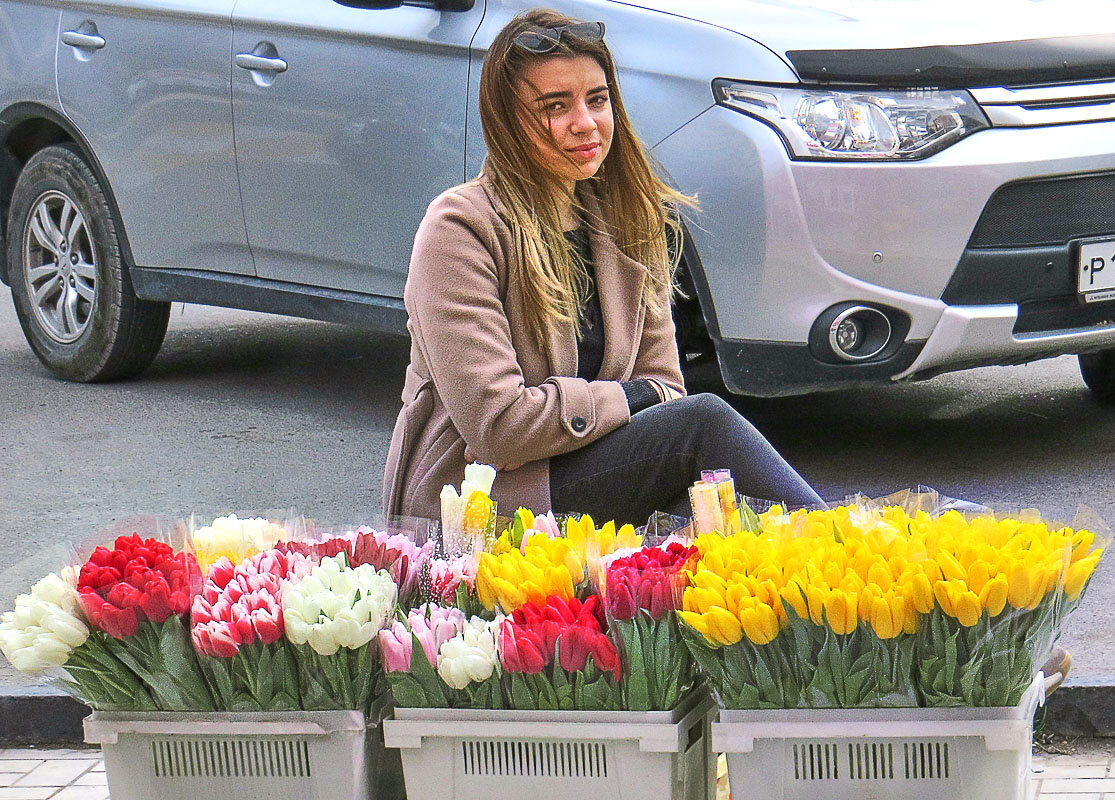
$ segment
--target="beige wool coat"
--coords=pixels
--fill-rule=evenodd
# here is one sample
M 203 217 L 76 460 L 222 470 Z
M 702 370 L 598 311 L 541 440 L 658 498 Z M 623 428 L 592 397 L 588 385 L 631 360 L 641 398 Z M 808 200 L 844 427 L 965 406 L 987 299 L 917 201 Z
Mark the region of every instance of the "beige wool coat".
M 383 495 L 386 514 L 440 519 L 440 493 L 444 484 L 461 484 L 467 455 L 500 468 L 492 493 L 503 515 L 522 505 L 540 512 L 550 508 L 549 458 L 585 446 L 630 421 L 622 380 L 653 378 L 684 395 L 673 322 L 670 313 L 646 314 L 641 303 L 644 275 L 638 264 L 622 253 L 600 224 L 591 224 L 600 211 L 591 191 L 578 192 L 594 233 L 590 237 L 604 326 L 605 350 L 598 381 L 577 378 L 577 339 L 572 321 L 553 333 L 544 348 L 535 343 L 525 322 L 522 289 L 508 276 L 515 251 L 501 203 L 489 179 L 483 176 L 444 192 L 432 202 L 416 234 L 404 296 L 412 345 L 402 396 L 403 405 L 394 428 L 385 467 Z

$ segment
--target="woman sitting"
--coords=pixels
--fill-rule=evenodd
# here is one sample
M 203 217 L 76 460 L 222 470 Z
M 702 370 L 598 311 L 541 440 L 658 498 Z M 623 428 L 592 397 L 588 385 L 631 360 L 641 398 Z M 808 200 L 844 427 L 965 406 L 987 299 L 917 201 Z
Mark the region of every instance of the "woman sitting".
M 580 22 L 554 12 L 537 10 L 518 15 L 496 36 L 482 70 L 479 113 L 489 153 L 478 178 L 444 192 L 430 206 L 416 236 L 405 292 L 412 346 L 401 411 L 392 438 L 385 471 L 384 502 L 388 514 L 437 518 L 441 486 L 460 481 L 465 464 L 477 459 L 501 470 L 492 495 L 507 513 L 520 505 L 640 523 L 656 510 L 684 511 L 688 489 L 702 468 L 729 468 L 742 492 L 795 505 L 817 504 L 821 499 L 759 433 L 727 403 L 713 395 L 686 396 L 670 309 L 679 250 L 668 245 L 680 236 L 679 208 L 697 205 L 656 178 L 624 109 L 602 22 Z

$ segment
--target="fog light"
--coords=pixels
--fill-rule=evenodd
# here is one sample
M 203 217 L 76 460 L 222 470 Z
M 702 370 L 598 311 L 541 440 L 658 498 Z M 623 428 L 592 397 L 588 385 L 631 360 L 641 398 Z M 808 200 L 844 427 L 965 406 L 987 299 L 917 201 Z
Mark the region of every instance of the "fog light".
M 859 305 L 849 307 L 835 316 L 828 327 L 828 339 L 832 352 L 840 358 L 847 361 L 857 361 L 870 358 L 881 352 L 891 339 L 892 331 L 890 322 L 886 315 L 874 308 Z
M 835 337 L 836 347 L 841 351 L 847 353 L 854 353 L 858 346 L 862 335 L 862 327 L 855 319 L 849 317 L 840 322 L 836 330 Z

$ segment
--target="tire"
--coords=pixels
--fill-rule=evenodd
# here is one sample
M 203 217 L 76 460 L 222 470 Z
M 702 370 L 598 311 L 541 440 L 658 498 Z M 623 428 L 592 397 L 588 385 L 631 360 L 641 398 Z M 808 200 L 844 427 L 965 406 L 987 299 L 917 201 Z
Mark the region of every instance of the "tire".
M 169 321 L 170 303 L 139 300 L 135 295 L 121 249 L 122 227 L 103 190 L 78 148 L 70 143 L 46 147 L 31 157 L 19 175 L 9 209 L 7 235 L 8 277 L 19 322 L 31 349 L 47 368 L 60 378 L 80 382 L 105 381 L 136 376 L 149 366 L 163 342 Z
M 1096 399 L 1102 402 L 1115 404 L 1115 350 L 1106 350 L 1098 352 L 1078 355 L 1081 374 L 1086 384 Z

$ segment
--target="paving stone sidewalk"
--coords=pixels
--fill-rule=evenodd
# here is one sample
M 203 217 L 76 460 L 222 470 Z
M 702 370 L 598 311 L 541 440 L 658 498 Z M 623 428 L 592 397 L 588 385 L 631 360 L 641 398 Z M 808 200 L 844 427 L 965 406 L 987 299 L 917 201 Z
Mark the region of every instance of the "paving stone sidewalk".
M 110 800 L 100 750 L 49 749 L 22 748 L 0 750 L 0 800 Z M 1035 751 L 1034 776 L 1041 800 L 1115 800 L 1115 739 L 1077 742 L 1064 754 Z

